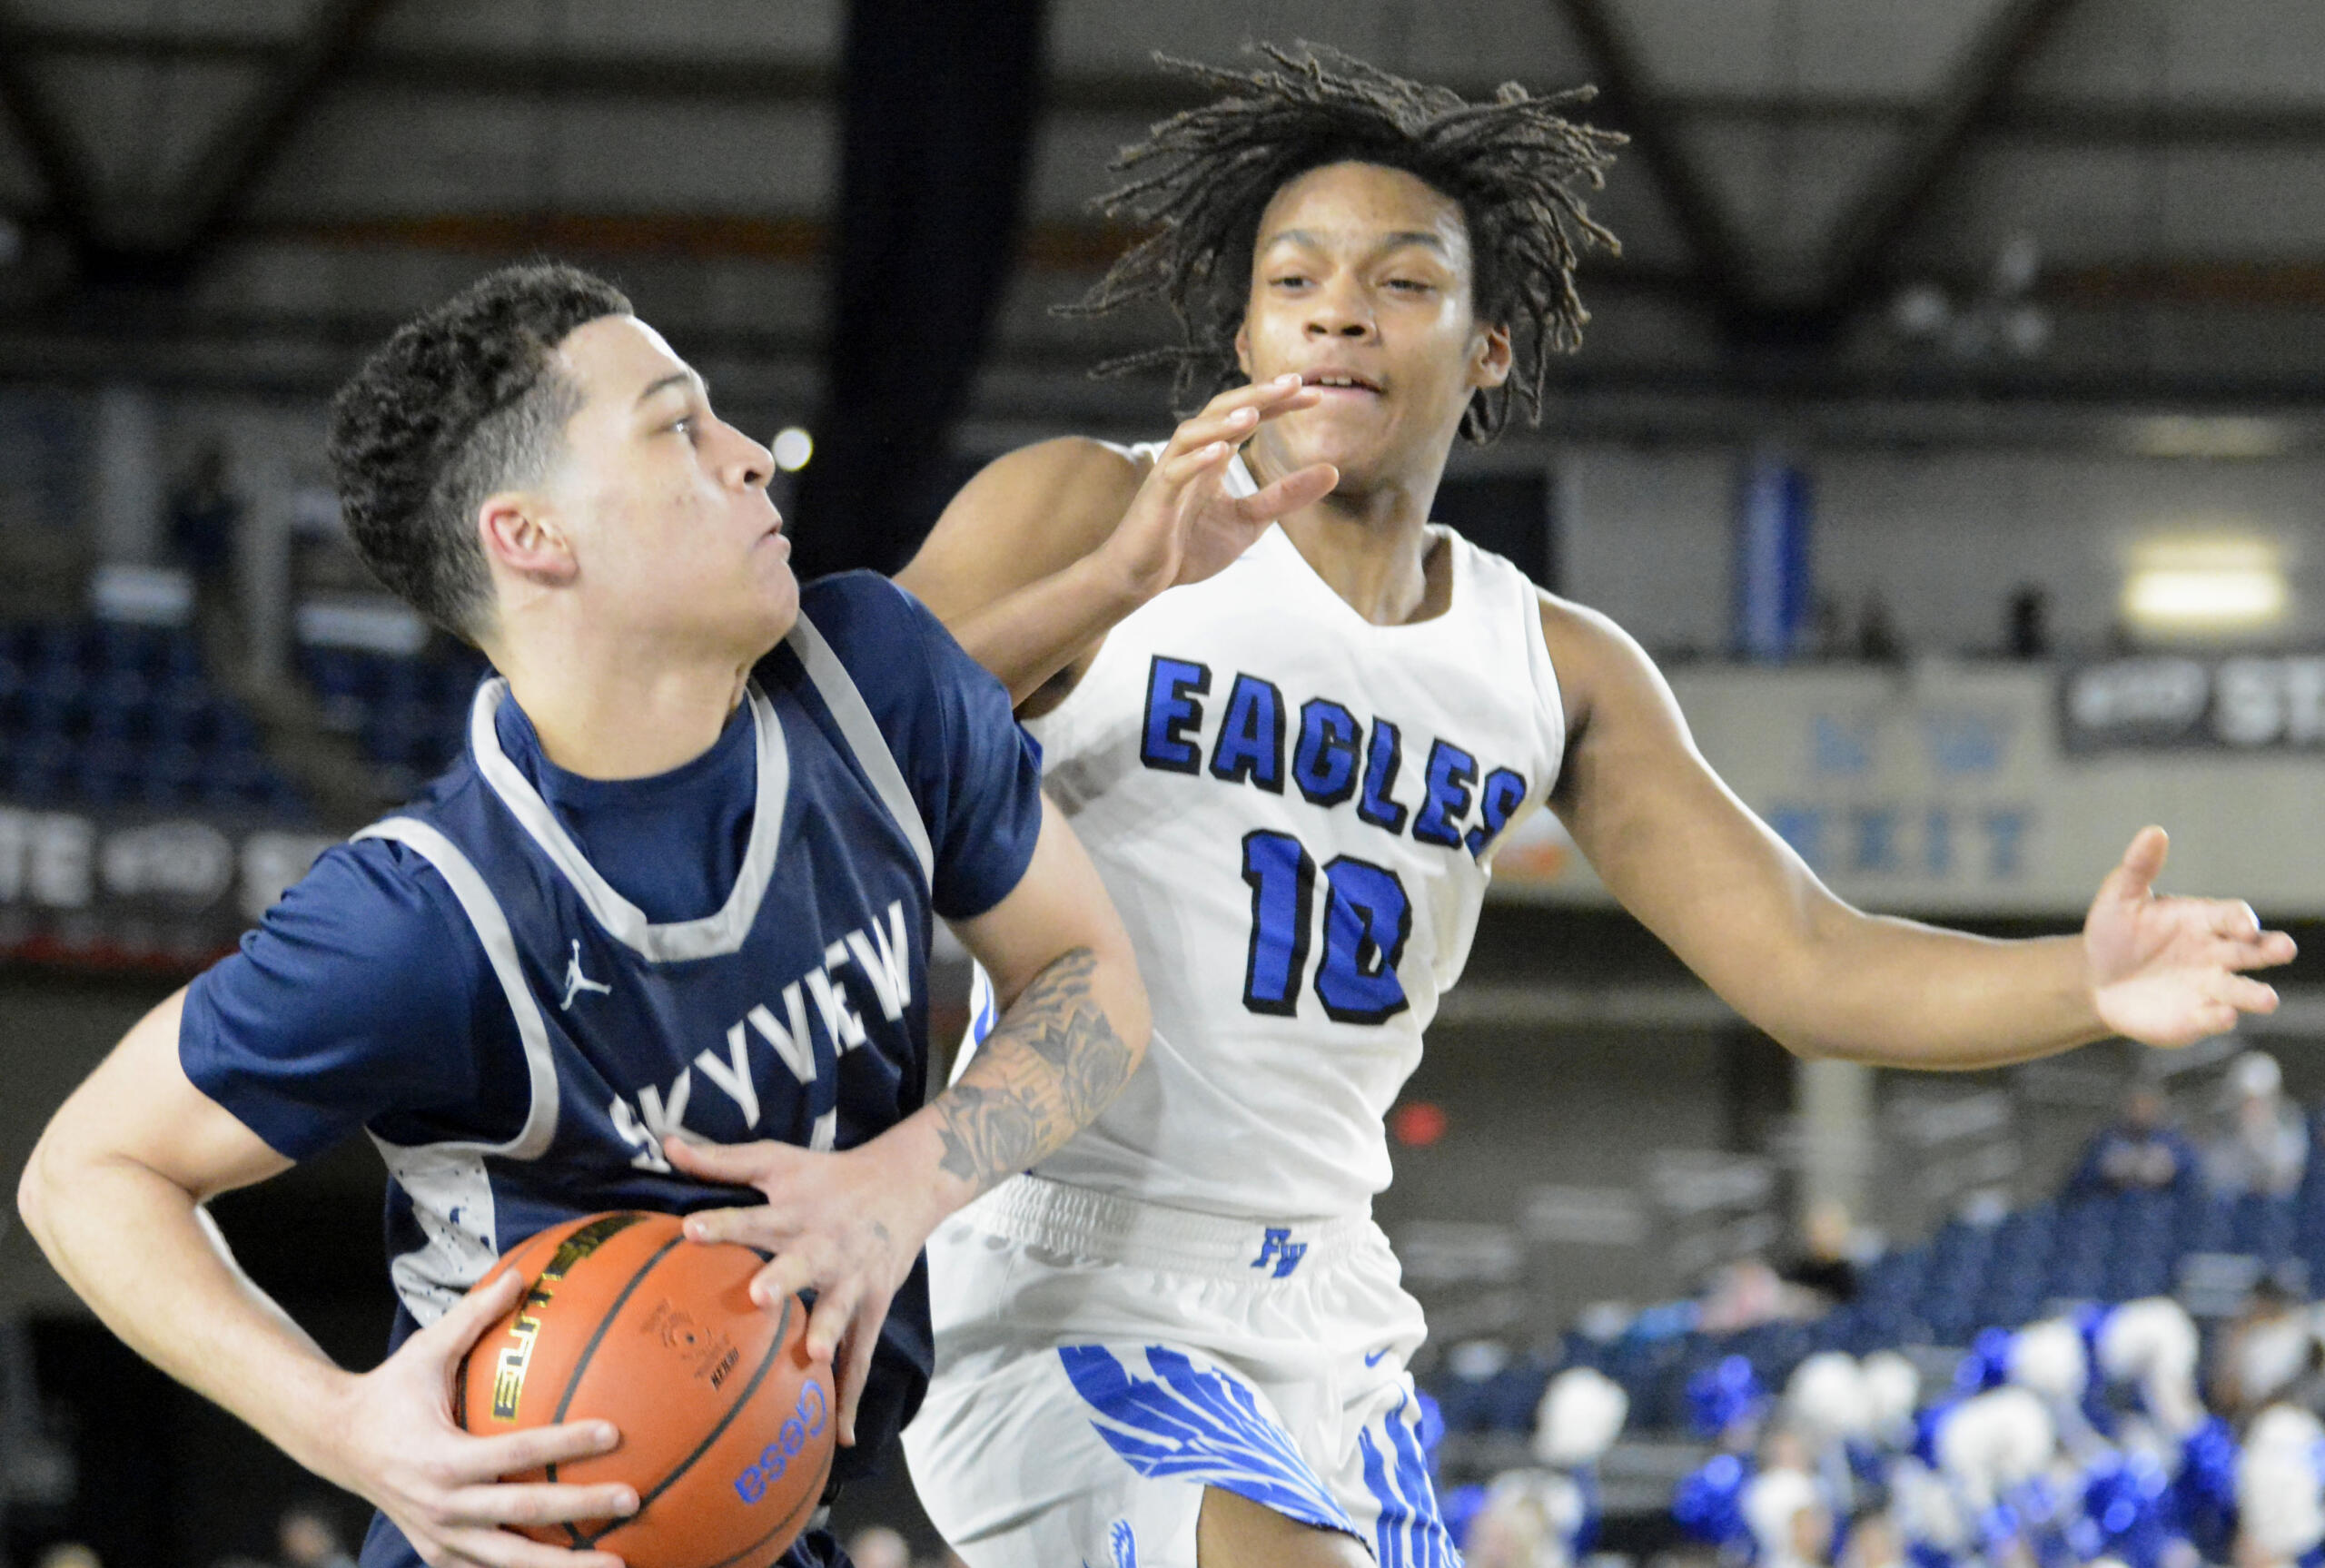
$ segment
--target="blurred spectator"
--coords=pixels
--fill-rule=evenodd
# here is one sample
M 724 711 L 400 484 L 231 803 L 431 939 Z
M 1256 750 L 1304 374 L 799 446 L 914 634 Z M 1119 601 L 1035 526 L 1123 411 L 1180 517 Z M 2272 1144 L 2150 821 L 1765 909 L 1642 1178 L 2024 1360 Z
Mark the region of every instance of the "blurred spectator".
M 1839 1568 L 1905 1568 L 1907 1555 L 1899 1528 L 1887 1512 L 1868 1510 L 1852 1520 L 1847 1532 L 1845 1544 L 1838 1562 Z
M 2011 594 L 2006 606 L 2004 646 L 2008 657 L 2023 661 L 2047 657 L 2053 650 L 2048 621 L 2048 596 L 2043 588 L 2031 585 L 2022 585 Z
M 906 1542 L 899 1533 L 887 1527 L 876 1525 L 860 1530 L 846 1543 L 846 1553 L 856 1568 L 911 1568 L 911 1554 Z
M 283 1568 L 355 1568 L 354 1561 L 346 1549 L 329 1511 L 318 1504 L 298 1504 L 286 1510 L 278 1520 L 277 1533 L 278 1551 Z
M 2166 1101 L 2158 1089 L 2144 1085 L 2133 1088 L 2125 1100 L 2120 1120 L 2094 1135 L 2062 1195 L 2068 1199 L 2130 1191 L 2189 1191 L 2196 1181 L 2200 1163 L 2194 1147 L 2169 1120 Z
M 2305 1117 L 2283 1094 L 2280 1068 L 2274 1058 L 2257 1050 L 2245 1052 L 2233 1060 L 2222 1095 L 2225 1126 L 2206 1150 L 2207 1176 L 2214 1190 L 2226 1195 L 2288 1196 L 2299 1187 L 2305 1170 L 2309 1139 Z
M 2299 1393 L 2315 1394 L 2320 1362 L 2319 1345 L 2310 1312 L 2273 1282 L 2264 1279 L 2255 1289 L 2244 1310 L 2225 1328 L 2215 1353 L 2211 1381 L 2212 1408 L 2240 1427 L 2276 1399 Z
M 222 443 L 214 439 L 206 442 L 169 499 L 169 530 L 171 541 L 180 558 L 205 588 L 223 585 L 230 572 L 234 528 L 242 510 L 242 503 L 230 488 L 226 452 Z
M 1854 1302 L 1858 1293 L 1857 1267 L 1850 1254 L 1854 1225 L 1845 1206 L 1827 1199 L 1812 1206 L 1804 1228 L 1803 1252 L 1776 1270 L 1782 1282 L 1816 1297 L 1815 1303 L 1798 1303 L 1801 1308 L 1820 1310 Z

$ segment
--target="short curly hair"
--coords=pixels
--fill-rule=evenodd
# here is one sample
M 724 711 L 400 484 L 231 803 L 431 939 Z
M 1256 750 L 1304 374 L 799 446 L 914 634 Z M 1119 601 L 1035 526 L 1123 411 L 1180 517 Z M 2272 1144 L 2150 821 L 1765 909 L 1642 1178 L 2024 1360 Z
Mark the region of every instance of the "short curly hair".
M 1158 65 L 1222 91 L 1220 99 L 1156 124 L 1146 140 L 1123 149 L 1112 167 L 1124 173 L 1152 169 L 1096 200 L 1105 216 L 1160 227 L 1124 255 L 1068 314 L 1090 317 L 1148 298 L 1166 304 L 1181 324 L 1181 343 L 1116 359 L 1097 368 L 1102 375 L 1166 365 L 1176 370 L 1173 396 L 1182 411 L 1240 380 L 1232 341 L 1245 311 L 1258 222 L 1282 185 L 1310 170 L 1346 160 L 1380 164 L 1410 173 L 1460 206 L 1472 253 L 1472 303 L 1477 318 L 1510 331 L 1513 373 L 1502 388 L 1479 390 L 1464 415 L 1463 431 L 1472 441 L 1488 442 L 1502 429 L 1513 396 L 1530 422 L 1538 422 L 1548 353 L 1577 349 L 1587 313 L 1572 281 L 1581 251 L 1592 244 L 1618 253 L 1615 235 L 1589 217 L 1577 187 L 1600 188 L 1623 135 L 1567 120 L 1556 110 L 1595 95 L 1588 86 L 1538 99 L 1513 82 L 1499 88 L 1492 104 L 1469 104 L 1451 91 L 1408 81 L 1325 46 L 1256 44 L 1271 64 L 1243 73 L 1156 54 Z
M 559 451 L 564 426 L 581 404 L 582 391 L 556 364 L 554 350 L 576 328 L 605 316 L 631 313 L 630 301 L 610 283 L 567 264 L 536 262 L 499 270 L 400 328 L 335 396 L 331 411 L 327 452 L 342 514 L 359 555 L 381 583 L 435 625 L 472 642 L 489 620 L 492 604 L 490 575 L 476 533 L 476 511 L 494 491 L 540 478 Z

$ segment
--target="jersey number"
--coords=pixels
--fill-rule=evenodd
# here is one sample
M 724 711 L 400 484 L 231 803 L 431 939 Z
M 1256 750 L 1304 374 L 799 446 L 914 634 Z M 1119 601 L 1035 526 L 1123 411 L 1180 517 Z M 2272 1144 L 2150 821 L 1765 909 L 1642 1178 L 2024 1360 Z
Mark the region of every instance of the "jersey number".
M 1343 854 L 1321 868 L 1329 892 L 1323 919 L 1324 950 L 1314 976 L 1314 989 L 1330 1019 L 1341 1022 L 1378 1025 L 1410 1005 L 1396 971 L 1410 929 L 1410 902 L 1394 870 Z M 1311 950 L 1316 863 L 1295 837 L 1263 829 L 1244 836 L 1242 877 L 1252 889 L 1252 923 L 1243 1000 L 1249 1011 L 1277 1016 L 1295 1016 Z

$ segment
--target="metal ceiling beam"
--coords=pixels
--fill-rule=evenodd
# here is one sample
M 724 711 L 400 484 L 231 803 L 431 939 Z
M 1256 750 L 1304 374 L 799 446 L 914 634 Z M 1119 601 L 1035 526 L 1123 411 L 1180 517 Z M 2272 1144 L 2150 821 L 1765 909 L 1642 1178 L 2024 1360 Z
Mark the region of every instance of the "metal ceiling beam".
M 826 66 L 796 60 L 567 55 L 552 58 L 420 44 L 371 46 L 345 63 L 338 79 L 354 85 L 504 95 L 556 93 L 576 99 L 734 103 L 792 106 L 827 104 L 836 89 L 836 74 Z M 1980 135 L 2066 145 L 2325 145 L 2325 103 L 2171 104 L 2053 94 L 2016 96 L 1992 105 L 1976 128 Z M 6 35 L 11 60 L 74 60 L 280 69 L 290 60 L 296 41 L 266 35 L 179 30 L 154 32 L 45 22 L 18 24 Z M 1669 123 L 1880 130 L 1917 129 L 1925 118 L 1921 101 L 1891 94 L 1807 93 L 1759 94 L 1716 90 L 1655 93 L 1656 112 Z M 1155 117 L 1199 104 L 1202 92 L 1157 72 L 1068 72 L 1054 76 L 1044 91 L 1048 107 L 1069 113 Z M 1471 100 L 1490 98 L 1495 84 L 1479 81 L 1449 84 Z
M 1689 250 L 1701 289 L 1732 329 L 1743 327 L 1759 313 L 1751 286 L 1751 259 L 1711 188 L 1680 143 L 1636 51 L 1603 0 L 1554 0 L 1558 9 L 1583 48 L 1600 91 L 1600 112 L 1595 116 L 1629 133 L 1631 153 L 1646 164 Z
M 1905 138 L 1836 227 L 1828 254 L 1826 291 L 1818 314 L 1835 326 L 1880 291 L 1893 253 L 1954 168 L 1984 120 L 1993 114 L 2023 65 L 2032 58 L 2076 0 L 2002 0 L 1964 52 L 1914 133 Z
M 34 53 L 23 41 L 25 26 L 9 0 L 0 0 L 0 113 L 5 113 L 31 157 L 45 187 L 50 212 L 77 251 L 90 251 L 99 242 L 96 173 L 70 130 L 52 109 L 32 71 Z
M 394 0 L 319 0 L 313 18 L 302 36 L 284 54 L 269 79 L 223 128 L 186 181 L 164 245 L 173 261 L 188 262 L 218 235 L 248 193 L 263 176 L 337 74 L 342 71 Z

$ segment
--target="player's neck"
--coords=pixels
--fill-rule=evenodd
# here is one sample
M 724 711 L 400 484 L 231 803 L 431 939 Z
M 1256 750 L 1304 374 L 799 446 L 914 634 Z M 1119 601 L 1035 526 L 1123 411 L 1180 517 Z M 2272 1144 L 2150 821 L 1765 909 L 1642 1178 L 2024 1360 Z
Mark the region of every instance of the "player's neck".
M 1425 481 L 1390 481 L 1357 489 L 1346 485 L 1309 507 L 1284 516 L 1279 524 L 1314 572 L 1359 614 L 1375 625 L 1391 626 L 1430 618 L 1446 608 L 1448 576 L 1431 557 L 1434 541 L 1426 526 L 1440 475 L 1430 474 Z M 1274 477 L 1261 472 L 1265 459 L 1252 462 L 1255 478 L 1263 486 Z
M 651 777 L 681 766 L 710 750 L 742 696 L 749 666 L 728 659 L 640 656 L 638 651 L 582 647 L 555 649 L 489 648 L 551 763 L 569 773 L 591 779 L 616 780 Z

